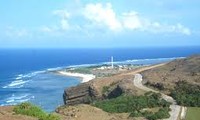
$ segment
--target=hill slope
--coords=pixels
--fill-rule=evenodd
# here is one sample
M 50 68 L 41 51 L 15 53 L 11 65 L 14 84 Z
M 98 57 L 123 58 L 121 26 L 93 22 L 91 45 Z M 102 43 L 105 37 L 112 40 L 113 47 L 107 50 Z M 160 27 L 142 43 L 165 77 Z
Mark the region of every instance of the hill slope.
M 142 72 L 142 74 L 146 83 L 151 86 L 155 87 L 161 90 L 163 89 L 166 91 L 170 90 L 174 88 L 176 82 L 181 81 L 186 81 L 191 84 L 193 84 L 200 85 L 200 55 L 195 55 L 190 57 L 181 59 L 177 59 L 162 66 L 152 69 Z
M 24 115 L 18 115 L 13 112 L 13 110 L 14 106 L 0 106 L 0 120 L 39 120 L 36 118 Z

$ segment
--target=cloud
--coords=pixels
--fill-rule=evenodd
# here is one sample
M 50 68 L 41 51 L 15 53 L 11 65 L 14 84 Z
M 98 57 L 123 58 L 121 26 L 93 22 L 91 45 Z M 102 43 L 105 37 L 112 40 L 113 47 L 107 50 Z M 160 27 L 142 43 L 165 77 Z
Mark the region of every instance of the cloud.
M 61 24 L 61 28 L 62 30 L 66 30 L 69 29 L 70 26 L 69 25 L 68 21 L 65 19 L 61 19 L 60 24 Z
M 40 29 L 40 31 L 48 33 L 49 32 L 53 32 L 55 30 L 47 26 L 42 26 Z
M 69 11 L 68 13 L 66 10 L 54 10 L 53 13 L 55 15 L 57 15 L 64 19 L 66 19 L 70 17 Z
M 162 24 L 158 22 L 154 22 L 148 21 L 147 24 L 145 24 L 143 28 L 144 28 L 145 31 L 149 31 L 155 33 L 178 33 L 186 35 L 191 35 L 191 30 L 188 28 L 179 23 L 175 24 L 176 25 Z
M 70 13 L 65 10 L 57 10 L 53 11 L 53 14 L 58 16 L 61 17 L 60 21 L 59 25 L 60 23 L 60 29 L 63 30 L 67 30 L 71 27 L 70 26 L 68 22 L 69 17 L 70 19 Z
M 175 28 L 175 31 L 182 33 L 186 35 L 191 35 L 191 30 L 188 28 L 179 23 L 178 23 Z
M 85 6 L 83 14 L 86 19 L 93 23 L 92 25 L 96 25 L 96 27 L 101 26 L 107 27 L 109 29 L 113 31 L 126 30 L 133 30 L 131 31 L 137 30 L 155 33 L 178 33 L 186 35 L 190 35 L 191 34 L 191 30 L 183 25 L 179 23 L 172 25 L 168 24 L 164 24 L 160 22 L 156 21 L 152 21 L 142 16 L 137 12 L 132 10 L 132 11 L 121 13 L 123 14 L 118 14 L 113 10 L 112 5 L 113 4 L 108 3 L 104 4 L 98 3 L 93 4 L 91 3 Z
M 186 35 L 191 35 L 191 30 L 180 23 L 178 23 L 174 25 L 167 24 L 163 24 L 160 22 L 156 21 L 152 21 L 147 18 L 143 17 L 140 16 L 138 12 L 134 11 L 129 11 L 131 12 L 124 13 L 122 14 L 123 18 L 121 22 L 123 23 L 123 28 L 125 29 L 134 30 L 138 30 L 150 32 L 155 33 L 178 33 Z
M 142 27 L 142 23 L 139 16 L 138 17 L 138 13 L 134 11 L 130 11 L 132 12 L 124 13 L 122 15 L 122 24 L 124 28 L 133 30 L 134 29 L 138 29 Z
M 48 33 L 49 32 L 53 33 L 54 31 L 57 35 L 58 31 L 59 33 L 63 32 L 63 33 L 67 32 L 65 31 L 78 32 L 76 33 L 86 31 L 88 32 L 83 32 L 88 34 L 90 32 L 96 33 L 100 32 L 102 33 L 105 31 L 110 30 L 111 32 L 128 31 L 135 32 L 133 31 L 145 32 L 149 32 L 155 34 L 163 33 L 172 34 L 177 34 L 190 35 L 192 34 L 191 30 L 182 24 L 180 23 L 171 24 L 163 23 L 159 21 L 153 21 L 138 12 L 133 10 L 120 13 L 117 13 L 113 8 L 112 4 L 110 3 L 103 4 L 101 3 L 90 3 L 80 7 L 80 10 L 76 10 L 76 12 L 73 12 L 73 10 L 67 10 L 67 8 L 63 9 L 55 10 L 52 13 L 60 19 L 56 22 L 58 23 L 53 26 L 55 27 L 47 26 L 43 27 L 42 26 L 41 31 Z
M 18 38 L 21 37 L 25 37 L 30 36 L 30 32 L 29 34 L 28 30 L 24 29 L 18 29 L 10 26 L 6 28 L 5 35 L 9 37 L 15 37 L 13 38 L 18 37 Z
M 96 3 L 98 4 L 87 4 L 85 7 L 83 15 L 90 21 L 98 25 L 103 25 L 107 26 L 110 30 L 118 30 L 122 28 L 120 27 L 122 27 L 120 22 L 117 18 L 116 14 L 112 8 L 112 5 L 109 3 L 108 2 L 105 6 L 100 3 Z

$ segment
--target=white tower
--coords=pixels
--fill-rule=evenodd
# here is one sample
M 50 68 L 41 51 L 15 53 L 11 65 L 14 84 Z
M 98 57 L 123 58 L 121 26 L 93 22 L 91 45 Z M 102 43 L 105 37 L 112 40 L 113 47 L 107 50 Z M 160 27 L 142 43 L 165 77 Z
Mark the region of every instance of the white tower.
M 111 56 L 111 68 L 113 69 L 114 68 L 113 61 L 113 56 Z

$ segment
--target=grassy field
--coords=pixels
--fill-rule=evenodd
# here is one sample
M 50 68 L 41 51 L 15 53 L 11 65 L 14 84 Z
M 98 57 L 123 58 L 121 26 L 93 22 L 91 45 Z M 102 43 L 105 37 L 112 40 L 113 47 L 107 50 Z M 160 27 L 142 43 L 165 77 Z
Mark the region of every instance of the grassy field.
M 199 120 L 200 118 L 200 107 L 189 107 L 186 114 L 186 120 Z

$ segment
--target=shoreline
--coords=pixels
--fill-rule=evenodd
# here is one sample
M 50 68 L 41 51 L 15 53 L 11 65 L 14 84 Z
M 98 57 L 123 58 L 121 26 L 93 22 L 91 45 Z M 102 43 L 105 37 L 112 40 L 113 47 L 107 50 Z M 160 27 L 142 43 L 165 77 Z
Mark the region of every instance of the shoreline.
M 69 72 L 63 71 L 57 71 L 57 73 L 64 76 L 68 76 L 81 78 L 81 83 L 84 83 L 96 78 L 96 76 L 92 74 L 88 74 L 76 73 Z

